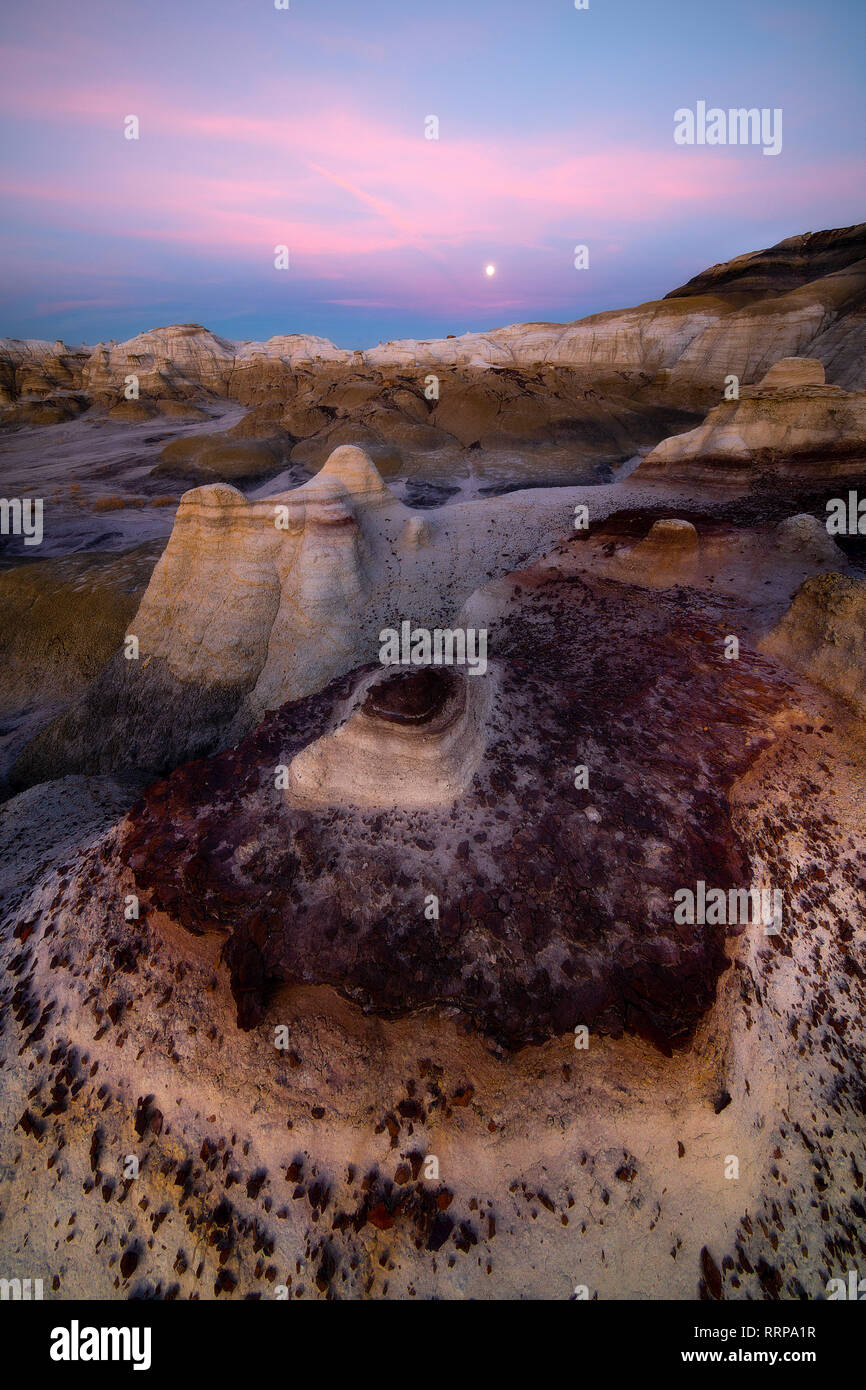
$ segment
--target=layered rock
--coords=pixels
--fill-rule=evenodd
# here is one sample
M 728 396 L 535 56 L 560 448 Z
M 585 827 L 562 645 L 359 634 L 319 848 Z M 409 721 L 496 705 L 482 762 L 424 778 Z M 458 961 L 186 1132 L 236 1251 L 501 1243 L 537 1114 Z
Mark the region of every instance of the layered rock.
M 26 783 L 57 770 L 132 768 L 163 770 L 249 728 L 266 710 L 319 689 L 336 675 L 378 655 L 380 630 L 408 621 L 426 628 L 446 628 L 469 593 L 493 574 L 507 573 L 572 529 L 572 496 L 568 489 L 442 507 L 420 518 L 394 497 L 364 451 L 348 446 L 337 449 L 320 472 L 300 488 L 251 501 L 231 485 L 214 482 L 184 494 L 171 535 L 128 633 L 139 642 L 135 660 L 117 653 L 83 701 L 46 730 L 25 755 L 15 774 Z
M 667 299 L 689 297 L 710 293 L 722 297 L 738 300 L 745 295 L 779 296 L 814 280 L 844 269 L 864 257 L 864 228 L 861 224 L 846 228 L 792 236 L 763 251 L 748 253 L 709 268 L 667 295 Z
M 273 338 L 267 343 L 236 343 L 214 334 L 197 324 L 186 324 L 148 331 L 124 343 L 100 344 L 93 349 L 83 374 L 83 385 L 93 395 L 114 391 L 129 373 L 139 377 L 139 389 L 149 394 L 167 386 L 181 392 L 203 388 L 217 395 L 238 395 L 239 378 L 275 363 L 290 372 L 300 365 L 327 361 L 346 362 L 349 355 L 326 340 L 305 335 L 292 335 Z
M 13 403 L 21 398 L 42 397 L 53 393 L 82 387 L 84 370 L 91 352 L 90 348 L 71 349 L 59 341 L 53 344 L 43 341 L 2 338 L 0 342 L 0 405 Z
M 375 671 L 357 686 L 347 721 L 301 750 L 288 766 L 287 787 L 294 804 L 401 807 L 427 807 L 452 804 L 470 786 L 486 747 L 486 723 L 493 681 L 470 681 L 451 669 L 426 668 L 420 671 L 385 675 Z
M 817 359 L 802 357 L 781 358 L 768 370 L 758 384 L 757 390 L 775 390 L 800 387 L 821 386 L 826 385 L 824 364 Z
M 862 477 L 866 471 L 866 392 L 851 392 L 817 382 L 824 368 L 809 360 L 787 359 L 736 400 L 726 401 L 712 409 L 700 427 L 662 441 L 644 458 L 633 476 L 638 482 L 654 478 L 728 485 L 752 485 L 773 480 L 815 481 Z
M 526 371 L 567 368 L 582 375 L 587 387 L 606 392 L 623 388 L 623 372 L 647 402 L 692 409 L 709 404 L 731 372 L 748 385 L 781 358 L 810 354 L 824 363 L 831 381 L 850 390 L 866 388 L 866 371 L 861 350 L 866 264 L 866 225 L 795 238 L 711 269 L 661 300 L 564 324 L 530 323 L 439 339 L 397 341 L 352 353 L 309 335 L 279 336 L 265 343 L 231 342 L 193 323 L 152 330 L 125 342 L 72 350 L 64 345 L 0 339 L 0 385 L 5 401 L 75 388 L 102 405 L 119 401 L 127 375 L 137 375 L 143 395 L 183 397 L 203 391 L 257 405 L 278 391 L 287 401 L 294 395 L 297 375 L 338 371 L 382 388 L 376 393 L 387 407 L 386 383 L 375 375 L 406 371 L 422 377 L 431 370 L 452 370 L 475 391 L 492 369 Z
M 866 581 L 835 573 L 828 573 L 809 578 L 798 590 L 786 614 L 762 643 L 762 650 L 787 663 L 813 680 L 825 686 L 853 706 L 860 715 L 866 715 Z

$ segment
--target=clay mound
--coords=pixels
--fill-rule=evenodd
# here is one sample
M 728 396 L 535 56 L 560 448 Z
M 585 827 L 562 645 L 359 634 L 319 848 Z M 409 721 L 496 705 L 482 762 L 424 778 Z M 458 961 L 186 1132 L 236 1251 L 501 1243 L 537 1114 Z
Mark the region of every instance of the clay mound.
M 826 525 L 811 513 L 803 513 L 785 519 L 776 527 L 776 538 L 784 554 L 805 559 L 820 564 L 844 565 L 845 557 L 827 530 Z
M 108 417 L 113 420 L 135 424 L 152 420 L 157 414 L 155 403 L 147 399 L 140 399 L 136 400 L 122 400 L 108 409 Z
M 690 522 L 678 519 L 661 519 L 654 522 L 647 536 L 625 552 L 615 556 L 614 571 L 627 580 L 666 587 L 674 583 L 688 583 L 695 577 L 699 555 L 699 539 L 697 529 Z
M 301 750 L 292 760 L 288 773 L 288 790 L 295 804 L 424 807 L 452 804 L 467 789 L 479 765 L 486 743 L 486 722 L 491 682 L 465 680 L 451 670 L 429 668 L 383 676 L 378 672 L 359 684 L 354 696 L 355 708 L 345 723 Z
M 191 422 L 201 422 L 209 419 L 208 412 L 188 400 L 177 400 L 165 398 L 158 398 L 155 403 L 159 414 L 168 418 Z
M 866 714 L 866 582 L 833 572 L 811 577 L 799 588 L 787 613 L 761 644 L 762 650 L 788 664 L 830 690 L 852 705 L 862 714 Z
M 64 423 L 76 418 L 88 407 L 89 401 L 83 396 L 68 395 L 68 396 L 49 396 L 39 400 L 22 401 L 10 406 L 0 417 L 0 424 L 9 425 L 39 427 Z
M 225 432 L 232 439 L 248 439 L 281 440 L 288 449 L 294 444 L 296 438 L 281 426 L 281 418 L 285 409 L 280 402 L 256 407 L 245 415 L 238 423 Z
M 778 389 L 805 386 L 825 386 L 825 371 L 823 363 L 814 358 L 789 357 L 781 359 L 772 365 L 758 384 L 758 389 Z
M 767 383 L 766 377 L 760 388 L 749 389 L 737 400 L 725 402 L 712 409 L 698 428 L 662 441 L 645 457 L 631 477 L 638 482 L 654 478 L 676 481 L 743 486 L 775 484 L 779 479 L 806 483 L 861 476 L 866 462 L 866 392 L 847 392 L 835 386 Z M 792 367 L 789 362 L 781 376 L 782 381 L 797 375 L 818 375 L 811 367 Z
M 178 473 L 203 480 L 222 479 L 229 481 L 248 481 L 267 478 L 280 471 L 286 460 L 285 440 L 278 437 L 266 439 L 237 439 L 225 434 L 196 435 L 175 440 L 165 446 L 160 457 L 160 461 L 151 472 L 153 476 Z
M 109 418 L 130 423 L 144 422 L 161 416 L 186 422 L 203 422 L 209 418 L 207 412 L 188 401 L 183 400 L 139 398 L 138 400 L 123 400 L 111 406 L 108 411 Z
M 299 442 L 291 451 L 291 461 L 311 470 L 321 469 L 333 452 L 343 447 L 357 446 L 363 449 L 374 463 L 381 476 L 389 478 L 405 471 L 406 464 L 403 455 L 397 446 L 383 439 L 376 431 L 361 423 L 346 421 Z
M 456 680 L 489 687 L 482 728 L 485 748 L 469 784 L 419 805 L 419 769 L 430 746 L 424 718 L 399 726 L 406 752 L 395 757 L 392 699 L 357 740 L 359 714 L 369 721 L 370 678 L 378 668 L 364 667 L 311 696 L 281 707 L 232 750 L 178 770 L 148 791 L 121 828 L 120 859 L 132 870 L 138 894 L 192 932 L 225 931 L 224 949 L 242 1028 L 262 1021 L 270 989 L 280 982 L 327 983 L 367 1009 L 388 1015 L 435 1005 L 470 1016 L 478 1027 L 513 1047 L 583 1024 L 614 1033 L 633 1027 L 664 1045 L 684 1038 L 710 1003 L 725 960 L 722 927 L 673 925 L 672 891 L 700 880 L 724 887 L 750 882 L 742 851 L 731 824 L 727 790 L 761 745 L 783 692 L 770 667 L 744 649 L 733 673 L 719 640 L 677 600 L 636 590 L 623 606 L 621 586 L 528 577 L 495 629 L 498 659 L 484 676 Z M 291 773 L 311 762 L 318 804 L 293 796 Z M 376 804 L 368 804 L 378 747 L 381 776 Z M 589 789 L 575 789 L 575 765 L 589 767 Z M 434 720 L 440 712 L 426 695 L 414 709 Z M 351 780 L 361 792 L 349 806 L 341 798 Z M 333 755 L 341 731 L 345 760 Z

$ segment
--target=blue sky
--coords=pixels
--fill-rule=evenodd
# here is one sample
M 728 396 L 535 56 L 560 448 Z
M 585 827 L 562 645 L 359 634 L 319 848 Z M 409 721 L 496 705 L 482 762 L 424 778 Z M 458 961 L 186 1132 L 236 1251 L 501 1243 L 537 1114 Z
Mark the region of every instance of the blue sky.
M 534 319 L 566 320 L 659 296 L 709 264 L 801 232 L 863 220 L 866 4 L 853 0 L 812 3 L 595 0 L 582 12 L 569 0 L 439 0 L 429 8 L 386 0 L 293 0 L 287 12 L 264 0 L 156 0 L 148 5 L 88 0 L 74 6 L 50 2 L 5 14 L 0 24 L 3 224 L 0 233 L 0 333 L 80 342 L 125 337 L 162 323 L 198 321 L 232 338 L 312 331 L 352 348 L 399 336 L 424 337 Z M 700 100 L 722 107 L 781 107 L 784 148 L 775 158 L 754 147 L 676 147 L 672 113 Z M 124 118 L 133 113 L 141 122 L 138 141 L 124 139 Z M 589 270 L 574 270 L 576 244 L 589 246 Z M 289 270 L 274 268 L 276 245 L 289 246 Z M 439 140 L 425 140 L 425 117 L 439 119 Z

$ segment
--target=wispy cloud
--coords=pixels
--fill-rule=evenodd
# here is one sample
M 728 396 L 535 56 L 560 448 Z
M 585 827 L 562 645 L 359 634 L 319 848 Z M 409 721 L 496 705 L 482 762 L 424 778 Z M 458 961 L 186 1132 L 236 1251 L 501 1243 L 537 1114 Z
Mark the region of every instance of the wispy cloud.
M 28 91 L 28 102 L 47 119 L 71 121 L 102 137 L 102 163 L 82 169 L 75 180 L 5 178 L 2 189 L 13 204 L 54 203 L 80 227 L 121 229 L 128 238 L 203 245 L 258 253 L 282 241 L 320 266 L 332 256 L 366 256 L 410 247 L 444 266 L 446 248 L 484 242 L 528 248 L 551 244 L 551 237 L 597 235 L 690 212 L 748 204 L 765 190 L 768 170 L 750 151 L 700 151 L 616 145 L 575 153 L 566 134 L 487 140 L 459 138 L 426 141 L 420 126 L 412 133 L 333 102 L 325 116 L 294 115 L 283 121 L 177 104 L 156 89 L 148 92 L 135 112 L 143 123 L 141 141 L 123 141 L 122 120 L 130 104 L 129 95 L 105 89 L 95 94 L 72 87 Z M 838 157 L 810 173 L 811 188 L 829 198 L 847 186 L 854 172 L 850 161 Z M 779 210 L 803 197 L 803 170 L 784 165 L 774 173 L 773 196 Z M 195 173 L 217 162 L 220 174 Z M 109 133 L 117 145 L 104 147 Z
M 188 288 L 227 319 L 238 316 L 237 298 L 260 296 L 281 318 L 326 305 L 346 323 L 411 306 L 426 314 L 574 316 L 593 293 L 625 283 L 625 268 L 650 262 L 650 243 L 672 273 L 686 257 L 695 270 L 725 253 L 761 244 L 767 226 L 776 236 L 853 219 L 851 190 L 863 186 L 863 156 L 835 135 L 818 159 L 796 144 L 797 118 L 817 148 L 823 121 L 852 121 L 850 80 L 834 108 L 838 65 L 817 75 L 784 117 L 791 141 L 777 161 L 750 149 L 677 149 L 672 142 L 673 108 L 690 95 L 667 97 L 667 82 L 706 54 L 707 39 L 736 57 L 731 82 L 755 57 L 704 20 L 653 47 L 660 20 L 636 0 L 621 0 L 631 40 L 622 44 L 608 6 L 586 23 L 567 8 L 444 0 L 428 16 L 393 0 L 362 8 L 346 0 L 283 12 L 221 0 L 154 0 L 146 17 L 106 0 L 90 0 L 81 9 L 22 7 L 10 16 L 0 53 L 1 193 L 5 202 L 0 258 L 8 303 L 91 322 L 129 302 L 173 305 L 187 314 Z M 810 47 L 827 52 L 826 27 L 838 0 L 826 0 Z M 578 277 L 570 261 L 575 243 L 591 245 L 592 274 Z M 283 279 L 273 266 L 274 246 L 290 248 L 292 270 Z M 125 141 L 122 121 L 131 113 L 141 120 L 141 140 Z M 423 138 L 427 112 L 441 116 L 440 140 Z M 796 33 L 786 38 L 786 53 L 806 52 Z M 493 284 L 483 279 L 487 259 L 500 268 Z M 750 34 L 760 42 L 760 24 L 750 15 Z M 674 282 L 659 268 L 656 289 Z M 783 10 L 765 12 L 774 26 Z

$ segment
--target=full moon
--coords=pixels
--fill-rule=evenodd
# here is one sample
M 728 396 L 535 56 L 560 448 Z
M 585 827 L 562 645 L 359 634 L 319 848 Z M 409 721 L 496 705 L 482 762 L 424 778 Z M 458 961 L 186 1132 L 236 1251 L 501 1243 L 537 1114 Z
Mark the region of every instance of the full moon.
M 496 272 L 495 266 L 489 263 L 485 268 L 485 275 L 489 277 L 493 276 Z

